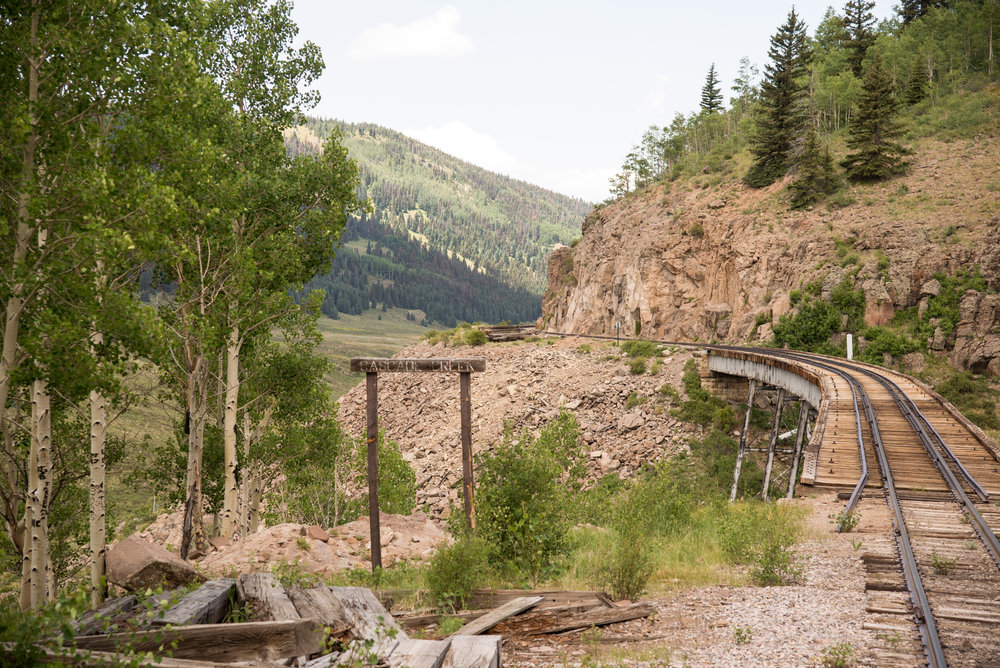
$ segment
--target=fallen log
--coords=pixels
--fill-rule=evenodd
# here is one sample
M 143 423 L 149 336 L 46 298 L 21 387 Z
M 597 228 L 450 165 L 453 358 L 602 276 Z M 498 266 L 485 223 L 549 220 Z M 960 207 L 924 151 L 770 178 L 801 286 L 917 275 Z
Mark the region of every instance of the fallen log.
M 323 624 L 315 620 L 296 620 L 291 621 L 193 625 L 174 628 L 99 636 L 78 637 L 75 642 L 78 648 L 92 651 L 113 652 L 123 647 L 139 652 L 155 652 L 160 648 L 174 646 L 171 651 L 173 658 L 194 659 L 222 662 L 265 660 L 269 661 L 313 654 L 321 650 L 325 636 Z M 333 636 L 346 629 L 333 629 Z

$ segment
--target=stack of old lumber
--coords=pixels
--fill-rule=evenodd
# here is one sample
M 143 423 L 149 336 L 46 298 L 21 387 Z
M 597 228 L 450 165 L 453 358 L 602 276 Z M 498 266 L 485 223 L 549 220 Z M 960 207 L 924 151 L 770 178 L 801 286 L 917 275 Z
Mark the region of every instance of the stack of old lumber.
M 534 325 L 495 325 L 482 327 L 489 341 L 496 342 L 509 341 L 523 339 L 538 333 Z
M 132 658 L 150 653 L 157 665 L 167 668 L 202 668 L 231 665 L 328 667 L 350 665 L 378 665 L 415 668 L 501 668 L 501 635 L 481 635 L 500 627 L 504 635 L 532 636 L 566 632 L 648 616 L 654 609 L 646 603 L 617 607 L 604 596 L 593 592 L 538 592 L 506 591 L 480 592 L 472 600 L 480 609 L 462 615 L 468 622 L 456 633 L 442 640 L 410 639 L 406 632 L 436 623 L 438 615 L 410 613 L 397 622 L 371 590 L 359 587 L 301 586 L 284 587 L 269 573 L 251 573 L 232 579 L 213 580 L 182 596 L 170 592 L 141 600 L 136 595 L 114 600 L 76 620 L 75 646 L 53 654 L 52 659 L 82 665 L 119 664 L 122 652 L 129 652 Z

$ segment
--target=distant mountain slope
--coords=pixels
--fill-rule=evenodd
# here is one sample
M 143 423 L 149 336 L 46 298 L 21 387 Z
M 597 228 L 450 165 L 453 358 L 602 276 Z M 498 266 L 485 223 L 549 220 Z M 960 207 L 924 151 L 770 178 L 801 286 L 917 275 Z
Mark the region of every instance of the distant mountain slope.
M 351 157 L 357 161 L 361 172 L 361 194 L 374 204 L 374 221 L 396 230 L 407 230 L 432 247 L 460 255 L 474 266 L 496 273 L 503 281 L 540 296 L 545 288 L 547 259 L 555 243 L 568 243 L 580 234 L 581 223 L 591 204 L 479 168 L 389 129 L 370 124 L 349 124 L 332 120 L 308 119 L 306 125 L 285 134 L 289 153 L 314 152 L 334 127 L 340 128 Z

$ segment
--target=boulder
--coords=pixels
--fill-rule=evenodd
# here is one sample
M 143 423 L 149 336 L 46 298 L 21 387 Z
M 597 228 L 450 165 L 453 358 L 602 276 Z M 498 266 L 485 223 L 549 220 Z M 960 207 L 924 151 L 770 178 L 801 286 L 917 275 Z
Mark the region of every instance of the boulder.
M 107 580 L 129 591 L 136 591 L 161 586 L 170 589 L 196 582 L 203 582 L 205 578 L 200 575 L 188 564 L 179 557 L 160 546 L 144 539 L 136 534 L 133 534 L 112 547 L 106 554 Z
M 921 296 L 938 296 L 942 287 L 939 281 L 935 279 L 931 279 L 922 284 L 921 291 Z

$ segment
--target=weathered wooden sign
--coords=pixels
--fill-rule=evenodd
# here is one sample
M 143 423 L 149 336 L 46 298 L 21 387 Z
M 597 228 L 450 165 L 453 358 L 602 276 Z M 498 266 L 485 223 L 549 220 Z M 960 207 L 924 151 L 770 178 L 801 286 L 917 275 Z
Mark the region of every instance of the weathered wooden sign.
M 350 363 L 351 372 L 366 372 L 367 400 L 367 430 L 369 507 L 372 572 L 381 567 L 381 551 L 378 494 L 377 408 L 378 404 L 377 379 L 378 373 L 389 372 L 454 372 L 460 374 L 460 414 L 463 469 L 464 507 L 469 529 L 474 530 L 473 482 L 471 428 L 471 372 L 485 372 L 486 358 L 351 358 Z
M 484 372 L 486 363 L 485 358 L 353 358 L 350 362 L 350 371 L 355 372 Z

